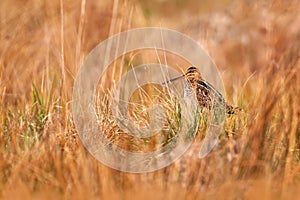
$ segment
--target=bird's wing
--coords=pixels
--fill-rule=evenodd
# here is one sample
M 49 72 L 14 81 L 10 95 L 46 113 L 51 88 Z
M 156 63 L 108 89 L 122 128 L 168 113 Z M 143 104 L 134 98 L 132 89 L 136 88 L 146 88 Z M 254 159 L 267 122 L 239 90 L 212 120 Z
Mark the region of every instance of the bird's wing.
M 202 80 L 198 82 L 200 83 L 199 84 L 203 87 L 207 89 L 210 93 L 211 95 L 212 93 L 213 98 L 216 98 L 214 99 L 218 98 L 221 102 L 225 101 L 225 100 L 221 93 L 216 90 L 211 84 L 203 80 Z

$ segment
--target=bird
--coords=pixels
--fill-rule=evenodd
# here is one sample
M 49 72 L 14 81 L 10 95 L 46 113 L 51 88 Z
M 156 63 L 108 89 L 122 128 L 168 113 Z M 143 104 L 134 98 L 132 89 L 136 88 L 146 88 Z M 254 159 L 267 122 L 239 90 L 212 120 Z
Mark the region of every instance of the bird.
M 232 106 L 232 105 L 225 101 L 225 100 L 222 94 L 218 91 L 209 83 L 204 79 L 197 67 L 192 66 L 188 68 L 184 74 L 178 77 L 169 80 L 163 83 L 163 85 L 170 83 L 176 80 L 184 77 L 188 81 L 187 82 L 184 89 L 184 99 L 187 103 L 192 97 L 192 95 L 195 95 L 197 99 L 198 103 L 201 108 L 206 108 L 210 110 L 218 105 L 223 105 L 225 108 L 227 114 L 233 114 L 240 110 L 242 110 L 238 107 Z

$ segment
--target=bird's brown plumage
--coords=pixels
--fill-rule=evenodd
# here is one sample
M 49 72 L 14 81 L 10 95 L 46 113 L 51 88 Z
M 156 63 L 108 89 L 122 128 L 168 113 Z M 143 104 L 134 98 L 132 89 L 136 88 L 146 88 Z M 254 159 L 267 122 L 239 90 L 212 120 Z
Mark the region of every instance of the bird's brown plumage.
M 225 107 L 226 111 L 228 114 L 232 114 L 236 112 L 237 110 L 241 110 L 237 107 L 234 107 L 226 102 L 222 95 L 211 85 L 207 82 L 204 79 L 199 71 L 196 67 L 189 67 L 184 75 L 188 83 L 185 89 L 185 96 L 191 95 L 191 88 L 194 93 L 192 95 L 196 94 L 197 99 L 200 106 L 203 107 L 210 109 L 212 108 L 214 102 L 216 103 L 223 104 Z

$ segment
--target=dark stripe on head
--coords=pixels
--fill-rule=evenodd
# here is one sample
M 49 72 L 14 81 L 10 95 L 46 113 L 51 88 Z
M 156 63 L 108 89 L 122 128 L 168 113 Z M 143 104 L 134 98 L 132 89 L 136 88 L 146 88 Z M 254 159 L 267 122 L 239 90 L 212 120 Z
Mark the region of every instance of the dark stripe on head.
M 193 67 L 189 67 L 187 70 L 187 74 L 188 73 L 198 72 L 199 71 L 197 67 L 191 66 Z

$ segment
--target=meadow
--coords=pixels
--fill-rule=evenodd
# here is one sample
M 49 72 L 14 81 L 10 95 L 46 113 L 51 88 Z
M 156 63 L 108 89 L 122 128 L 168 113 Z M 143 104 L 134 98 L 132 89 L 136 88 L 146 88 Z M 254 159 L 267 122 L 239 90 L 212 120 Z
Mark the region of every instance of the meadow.
M 300 11 L 300 2 L 296 0 L 287 1 L 279 0 L 254 2 L 245 0 L 239 1 L 205 1 L 198 3 L 191 1 L 156 1 L 121 0 L 107 1 L 65 0 L 41 1 L 1 0 L 0 5 L 0 179 L 0 199 L 133 199 L 230 199 L 300 199 Z M 172 165 L 154 172 L 139 174 L 133 174 L 117 171 L 102 164 L 89 154 L 79 137 L 72 112 L 72 95 L 75 78 L 86 56 L 96 45 L 114 34 L 131 29 L 146 26 L 154 26 L 174 29 L 191 37 L 201 44 L 215 62 L 221 74 L 226 91 L 227 101 L 242 108 L 243 112 L 228 116 L 218 144 L 209 155 L 202 159 L 197 158 L 197 140 L 186 154 Z M 114 66 L 123 65 L 118 72 L 123 73 L 136 63 L 163 60 L 164 55 L 149 51 L 128 55 L 129 60 L 117 61 Z M 118 135 L 120 145 L 134 150 L 136 143 L 122 134 Z M 107 136 L 114 136 L 118 128 L 114 120 L 110 119 L 102 126 L 107 126 Z M 168 62 L 178 68 L 187 67 L 185 62 L 168 55 Z M 99 84 L 112 86 L 105 78 Z M 117 80 L 120 73 L 115 73 L 112 65 L 112 72 Z M 107 99 L 100 101 L 100 105 L 106 106 Z M 104 116 L 99 110 L 98 117 Z

